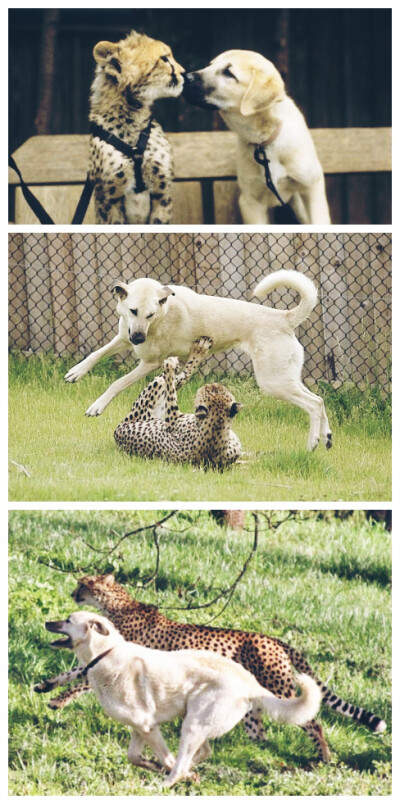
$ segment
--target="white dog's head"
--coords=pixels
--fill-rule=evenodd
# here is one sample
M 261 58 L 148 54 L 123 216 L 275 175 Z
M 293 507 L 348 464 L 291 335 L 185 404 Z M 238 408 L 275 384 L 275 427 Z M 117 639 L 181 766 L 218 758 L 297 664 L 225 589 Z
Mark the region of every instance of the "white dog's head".
M 251 51 L 237 50 L 231 50 L 221 54 L 211 61 L 210 65 L 201 70 L 186 74 L 183 94 L 190 103 L 200 106 L 217 109 L 222 112 L 231 112 L 238 113 L 246 117 L 261 112 L 266 109 L 272 104 L 281 100 L 285 97 L 284 82 L 274 65 L 260 54 Z
M 84 649 L 86 653 L 93 654 L 108 647 L 106 643 L 110 643 L 110 648 L 115 638 L 118 633 L 110 621 L 106 618 L 88 611 L 79 611 L 73 613 L 65 621 L 51 621 L 45 623 L 46 630 L 55 633 L 65 635 L 67 639 L 59 639 L 55 640 L 51 643 L 52 647 L 61 648 L 67 648 L 72 650 L 79 654 Z
M 150 328 L 154 323 L 165 315 L 167 311 L 170 297 L 175 295 L 172 289 L 152 279 L 142 278 L 127 284 L 121 281 L 115 283 L 112 289 L 118 299 L 117 308 L 117 313 L 122 316 L 127 326 L 129 339 L 133 345 L 139 345 L 145 342 Z

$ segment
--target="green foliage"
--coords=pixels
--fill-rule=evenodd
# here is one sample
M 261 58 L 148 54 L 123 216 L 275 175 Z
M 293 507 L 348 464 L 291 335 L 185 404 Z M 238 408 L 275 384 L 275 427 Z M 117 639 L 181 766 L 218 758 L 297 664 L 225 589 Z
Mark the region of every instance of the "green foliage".
M 253 516 L 248 513 L 244 532 L 227 531 L 217 526 L 207 512 L 191 511 L 176 513 L 159 532 L 160 566 L 156 581 L 147 585 L 157 565 L 152 528 L 118 541 L 126 533 L 151 524 L 165 516 L 168 511 L 64 511 L 13 511 L 10 515 L 9 555 L 10 579 L 10 795 L 151 795 L 162 792 L 156 775 L 131 767 L 126 757 L 129 734 L 127 728 L 108 719 L 92 695 L 86 695 L 57 713 L 47 708 L 48 695 L 34 695 L 32 684 L 75 664 L 71 652 L 50 649 L 50 637 L 43 627 L 45 620 L 63 618 L 77 608 L 70 596 L 77 579 L 64 569 L 80 573 L 113 571 L 137 599 L 160 606 L 170 618 L 203 624 L 215 617 L 214 624 L 263 632 L 279 638 L 303 651 L 319 676 L 348 701 L 366 707 L 389 722 L 388 732 L 379 736 L 324 707 L 320 717 L 335 759 L 329 766 L 313 765 L 314 749 L 306 735 L 298 728 L 268 722 L 268 744 L 250 743 L 241 725 L 215 743 L 213 757 L 199 768 L 200 786 L 182 783 L 165 795 L 390 795 L 390 535 L 380 526 L 367 523 L 361 511 L 341 522 L 330 513 L 302 512 L 276 529 L 268 528 L 264 516 L 260 514 L 259 546 L 229 605 L 219 616 L 224 600 L 204 609 L 180 610 L 185 606 L 201 605 L 232 584 L 249 554 L 253 540 Z M 162 727 L 166 740 L 176 751 L 180 724 L 174 723 Z M 285 511 L 271 515 L 275 524 L 285 518 Z
M 323 390 L 333 427 L 333 448 L 328 452 L 320 445 L 313 455 L 306 452 L 308 417 L 292 405 L 267 397 L 261 393 L 252 377 L 242 379 L 233 374 L 222 379 L 245 408 L 234 421 L 234 428 L 241 439 L 244 451 L 243 461 L 221 474 L 185 465 L 171 465 L 161 461 L 130 457 L 118 451 L 113 440 L 113 431 L 129 410 L 133 399 L 145 385 L 146 380 L 118 396 L 99 418 L 85 418 L 84 411 L 125 368 L 102 364 L 78 383 L 72 385 L 62 382 L 67 363 L 51 356 L 24 358 L 17 355 L 10 358 L 10 458 L 27 470 L 30 476 L 13 463 L 10 468 L 10 500 L 111 500 L 115 501 L 214 500 L 391 500 L 390 475 L 391 450 L 389 402 L 381 398 L 379 388 L 372 387 L 363 392 L 348 388 L 338 391 L 325 384 Z M 205 381 L 198 375 L 182 389 L 179 396 L 180 408 L 186 412 L 192 410 L 195 391 Z

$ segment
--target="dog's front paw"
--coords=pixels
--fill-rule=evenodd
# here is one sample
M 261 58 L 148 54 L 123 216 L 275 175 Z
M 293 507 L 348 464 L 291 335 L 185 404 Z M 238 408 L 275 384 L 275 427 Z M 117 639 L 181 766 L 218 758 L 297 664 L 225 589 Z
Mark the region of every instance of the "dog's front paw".
M 102 399 L 100 398 L 97 400 L 86 410 L 85 415 L 89 417 L 93 417 L 101 415 L 101 414 L 106 406 L 106 404 L 100 400 Z
M 87 373 L 88 369 L 83 365 L 84 361 L 73 367 L 65 374 L 64 379 L 67 382 L 73 383 L 78 381 Z

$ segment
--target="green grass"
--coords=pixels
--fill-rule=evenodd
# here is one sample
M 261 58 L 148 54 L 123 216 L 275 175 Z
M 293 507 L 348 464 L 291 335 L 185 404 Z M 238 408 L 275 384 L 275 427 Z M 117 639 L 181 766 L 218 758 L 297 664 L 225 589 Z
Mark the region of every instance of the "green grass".
M 210 501 L 223 500 L 263 501 L 280 500 L 391 500 L 391 448 L 389 403 L 382 398 L 378 387 L 360 391 L 351 387 L 336 391 L 326 384 L 322 386 L 333 431 L 333 448 L 328 452 L 320 445 L 314 453 L 307 453 L 308 416 L 292 405 L 266 397 L 258 389 L 252 377 L 241 379 L 231 375 L 225 382 L 245 408 L 234 421 L 234 427 L 242 442 L 244 460 L 223 473 L 209 472 L 186 465 L 173 465 L 160 461 L 128 456 L 118 451 L 113 438 L 113 430 L 126 414 L 144 382 L 118 396 L 99 418 L 86 418 L 83 413 L 117 375 L 118 369 L 110 364 L 102 366 L 75 385 L 63 383 L 65 362 L 47 357 L 26 359 L 13 356 L 10 361 L 10 458 L 28 470 L 29 477 L 14 464 L 10 464 L 10 500 Z M 181 410 L 192 411 L 195 391 L 205 381 L 198 377 L 182 389 L 179 398 Z
M 321 678 L 338 694 L 386 719 L 389 731 L 379 736 L 324 707 L 320 718 L 334 757 L 330 766 L 313 765 L 314 746 L 301 729 L 268 722 L 268 744 L 254 744 L 248 740 L 241 725 L 214 743 L 213 757 L 199 768 L 201 784 L 180 783 L 169 795 L 389 795 L 391 766 L 390 665 L 390 537 L 380 526 L 367 524 L 360 512 L 343 522 L 329 515 L 302 514 L 275 530 L 268 530 L 260 515 L 259 547 L 226 610 L 213 622 L 221 626 L 257 630 L 275 636 L 301 649 Z M 242 533 L 220 530 L 206 512 L 181 512 L 170 519 L 160 537 L 160 565 L 156 583 L 144 588 L 157 563 L 151 529 L 124 540 L 109 556 L 118 535 L 155 521 L 160 512 L 11 511 L 9 546 L 10 588 L 10 795 L 150 795 L 161 792 L 159 778 L 129 765 L 126 755 L 129 738 L 128 729 L 107 718 L 93 696 L 87 695 L 57 713 L 46 707 L 50 695 L 34 695 L 32 684 L 74 664 L 71 652 L 51 650 L 44 620 L 64 618 L 76 608 L 70 596 L 76 582 L 68 571 L 85 567 L 85 572 L 113 571 L 139 600 L 167 608 L 202 604 L 230 585 L 238 575 L 252 546 L 252 516 L 247 514 L 247 530 Z M 170 618 L 203 624 L 219 613 L 224 602 L 219 601 L 211 609 L 166 612 Z M 177 723 L 163 726 L 165 739 L 176 751 L 179 731 Z M 63 572 L 51 569 L 41 561 L 58 566 Z

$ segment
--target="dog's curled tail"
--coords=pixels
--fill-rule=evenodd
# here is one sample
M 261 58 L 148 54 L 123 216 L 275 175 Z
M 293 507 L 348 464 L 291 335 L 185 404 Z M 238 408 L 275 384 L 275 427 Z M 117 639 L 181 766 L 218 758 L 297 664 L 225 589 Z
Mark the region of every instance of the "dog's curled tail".
M 259 698 L 257 702 L 266 713 L 273 719 L 281 722 L 290 723 L 295 725 L 302 726 L 315 717 L 319 709 L 322 696 L 316 681 L 306 674 L 300 674 L 295 677 L 296 684 L 300 687 L 301 695 L 287 699 L 276 698 L 272 693 Z
M 317 289 L 314 283 L 310 278 L 295 270 L 282 269 L 269 275 L 260 281 L 254 290 L 253 295 L 260 300 L 264 300 L 269 293 L 278 287 L 283 286 L 294 290 L 300 295 L 301 299 L 298 306 L 285 312 L 287 319 L 294 328 L 298 326 L 309 317 L 317 302 L 318 296 Z

